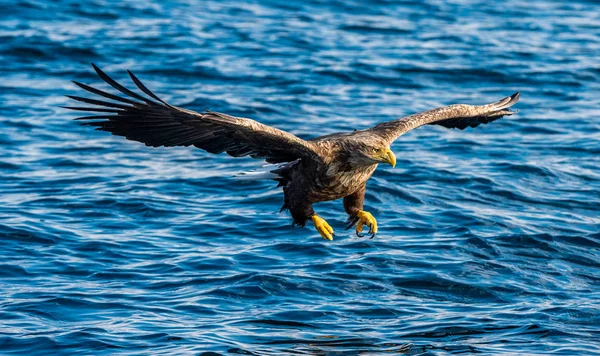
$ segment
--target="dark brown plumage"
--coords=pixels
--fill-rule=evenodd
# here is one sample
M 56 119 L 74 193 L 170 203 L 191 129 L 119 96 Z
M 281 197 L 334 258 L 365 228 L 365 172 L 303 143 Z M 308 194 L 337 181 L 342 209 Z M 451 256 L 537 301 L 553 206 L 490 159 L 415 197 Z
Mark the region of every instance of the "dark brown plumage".
M 69 98 L 94 106 L 65 107 L 72 110 L 95 112 L 99 115 L 82 117 L 75 120 L 89 120 L 83 124 L 154 147 L 188 146 L 192 145 L 211 153 L 226 153 L 235 157 L 247 156 L 263 159 L 270 163 L 279 164 L 277 168 L 271 170 L 271 178 L 279 182 L 284 192 L 284 209 L 289 209 L 295 224 L 303 226 L 311 219 L 322 237 L 332 240 L 334 230 L 315 213 L 312 206 L 317 202 L 344 198 L 344 208 L 348 216 L 348 228 L 356 225 L 357 234 L 361 233 L 364 225 L 369 226 L 372 236 L 377 232 L 376 219 L 362 208 L 367 181 L 381 162 L 395 165 L 396 159 L 389 147 L 398 137 L 410 130 L 426 124 L 433 124 L 451 128 L 463 129 L 489 123 L 513 112 L 507 109 L 519 100 L 519 92 L 492 104 L 477 106 L 459 104 L 435 109 L 379 124 L 372 128 L 318 137 L 311 140 L 303 140 L 294 135 L 252 120 L 209 111 L 200 113 L 176 107 L 163 101 L 142 84 L 138 78 L 128 71 L 133 82 L 147 97 L 125 88 L 93 65 L 98 75 L 106 82 L 126 96 L 115 95 L 78 82 L 73 82 L 82 89 L 111 101 L 73 96 Z

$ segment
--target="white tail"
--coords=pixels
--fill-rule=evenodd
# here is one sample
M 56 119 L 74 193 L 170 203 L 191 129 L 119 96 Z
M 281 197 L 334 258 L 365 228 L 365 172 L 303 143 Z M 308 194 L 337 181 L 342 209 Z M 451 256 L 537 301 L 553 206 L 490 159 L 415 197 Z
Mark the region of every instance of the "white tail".
M 271 167 L 253 171 L 239 173 L 233 177 L 239 180 L 257 180 L 270 179 L 274 179 L 280 176 L 270 171 L 277 168 L 271 165 Z
M 247 172 L 243 172 L 236 175 L 233 177 L 239 180 L 252 180 L 275 179 L 279 179 L 283 177 L 279 174 L 282 170 L 286 170 L 299 163 L 300 159 L 292 161 L 278 164 L 267 164 L 263 166 L 259 169 Z

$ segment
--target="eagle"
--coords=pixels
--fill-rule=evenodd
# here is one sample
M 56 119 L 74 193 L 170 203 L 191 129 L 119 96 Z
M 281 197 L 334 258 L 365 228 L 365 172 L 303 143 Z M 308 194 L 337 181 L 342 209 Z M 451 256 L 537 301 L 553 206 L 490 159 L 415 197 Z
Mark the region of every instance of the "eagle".
M 305 140 L 292 134 L 247 118 L 237 117 L 213 111 L 198 112 L 174 106 L 164 101 L 148 89 L 131 71 L 127 71 L 132 81 L 142 93 L 137 93 L 123 86 L 92 64 L 99 77 L 119 92 L 119 96 L 76 81 L 75 85 L 86 91 L 100 97 L 92 98 L 68 95 L 69 98 L 93 106 L 65 106 L 66 109 L 96 113 L 92 116 L 80 117 L 74 120 L 86 120 L 81 124 L 154 147 L 193 146 L 214 154 L 225 153 L 234 157 L 249 156 L 273 164 L 269 177 L 279 183 L 283 190 L 284 200 L 282 211 L 289 210 L 294 225 L 303 226 L 310 220 L 323 239 L 333 240 L 335 230 L 313 210 L 313 204 L 325 201 L 343 199 L 344 209 L 348 216 L 346 230 L 354 227 L 357 235 L 362 238 L 365 227 L 369 228 L 368 233 L 372 239 L 378 231 L 377 221 L 372 214 L 364 210 L 364 200 L 367 182 L 380 163 L 396 166 L 396 157 L 390 147 L 393 142 L 406 132 L 424 125 L 440 125 L 447 128 L 463 129 L 489 123 L 502 117 L 516 113 L 510 109 L 519 99 L 518 92 L 499 101 L 485 105 L 455 104 L 426 111 L 378 124 L 373 127 L 350 132 L 336 133 Z

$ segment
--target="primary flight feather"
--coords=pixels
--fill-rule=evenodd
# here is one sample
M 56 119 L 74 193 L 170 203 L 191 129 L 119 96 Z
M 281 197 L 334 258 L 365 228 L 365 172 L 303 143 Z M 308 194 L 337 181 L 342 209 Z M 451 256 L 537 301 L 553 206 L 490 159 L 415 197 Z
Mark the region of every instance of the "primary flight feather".
M 380 162 L 395 166 L 396 158 L 389 146 L 401 135 L 413 129 L 428 124 L 440 125 L 449 128 L 463 129 L 488 123 L 515 112 L 508 109 L 519 100 L 519 92 L 494 103 L 480 106 L 461 104 L 450 105 L 379 124 L 371 128 L 345 133 L 340 133 L 304 140 L 292 134 L 247 118 L 241 118 L 210 111 L 199 113 L 170 105 L 151 92 L 133 73 L 127 71 L 135 85 L 147 96 L 131 91 L 115 81 L 93 64 L 96 72 L 102 79 L 125 96 L 112 94 L 75 81 L 80 88 L 104 98 L 100 100 L 74 96 L 67 96 L 77 101 L 93 105 L 89 107 L 65 107 L 72 110 L 94 112 L 98 115 L 81 117 L 75 120 L 89 120 L 83 124 L 154 147 L 188 146 L 192 145 L 211 153 L 226 153 L 235 157 L 249 156 L 279 165 L 271 171 L 272 177 L 283 187 L 284 199 L 282 210 L 289 209 L 295 224 L 303 226 L 310 220 L 323 238 L 333 240 L 334 232 L 330 225 L 315 213 L 313 203 L 343 198 L 344 209 L 348 215 L 347 229 L 356 226 L 356 234 L 361 236 L 364 226 L 368 226 L 372 237 L 378 232 L 376 219 L 363 209 L 366 184 Z

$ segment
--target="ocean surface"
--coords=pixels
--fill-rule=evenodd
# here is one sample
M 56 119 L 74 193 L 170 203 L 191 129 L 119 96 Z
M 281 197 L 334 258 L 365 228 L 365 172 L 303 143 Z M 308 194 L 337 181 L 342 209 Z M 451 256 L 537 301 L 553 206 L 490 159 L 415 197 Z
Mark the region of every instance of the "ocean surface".
M 366 1 L 343 0 L 191 1 L 172 2 L 0 0 L 0 355 L 78 354 L 83 355 L 381 355 L 385 354 L 586 355 L 600 354 L 600 5 L 597 1 Z M 428 125 L 404 135 L 392 147 L 398 157 L 398 167 L 380 166 L 367 186 L 366 207 L 378 219 L 380 232 L 372 241 L 343 230 L 346 217 L 340 200 L 314 206 L 337 232 L 334 242 L 324 241 L 312 227 L 291 227 L 290 214 L 278 213 L 283 198 L 274 181 L 237 181 L 236 174 L 262 167 L 263 161 L 210 154 L 194 148 L 152 148 L 79 125 L 75 113 L 59 107 L 74 104 L 63 95 L 85 95 L 71 79 L 109 89 L 92 71 L 91 62 L 133 89 L 125 69 L 131 69 L 150 89 L 174 105 L 200 111 L 206 109 L 252 118 L 305 137 L 369 127 L 380 122 L 452 103 L 485 104 L 520 90 L 519 114 L 465 132 Z

